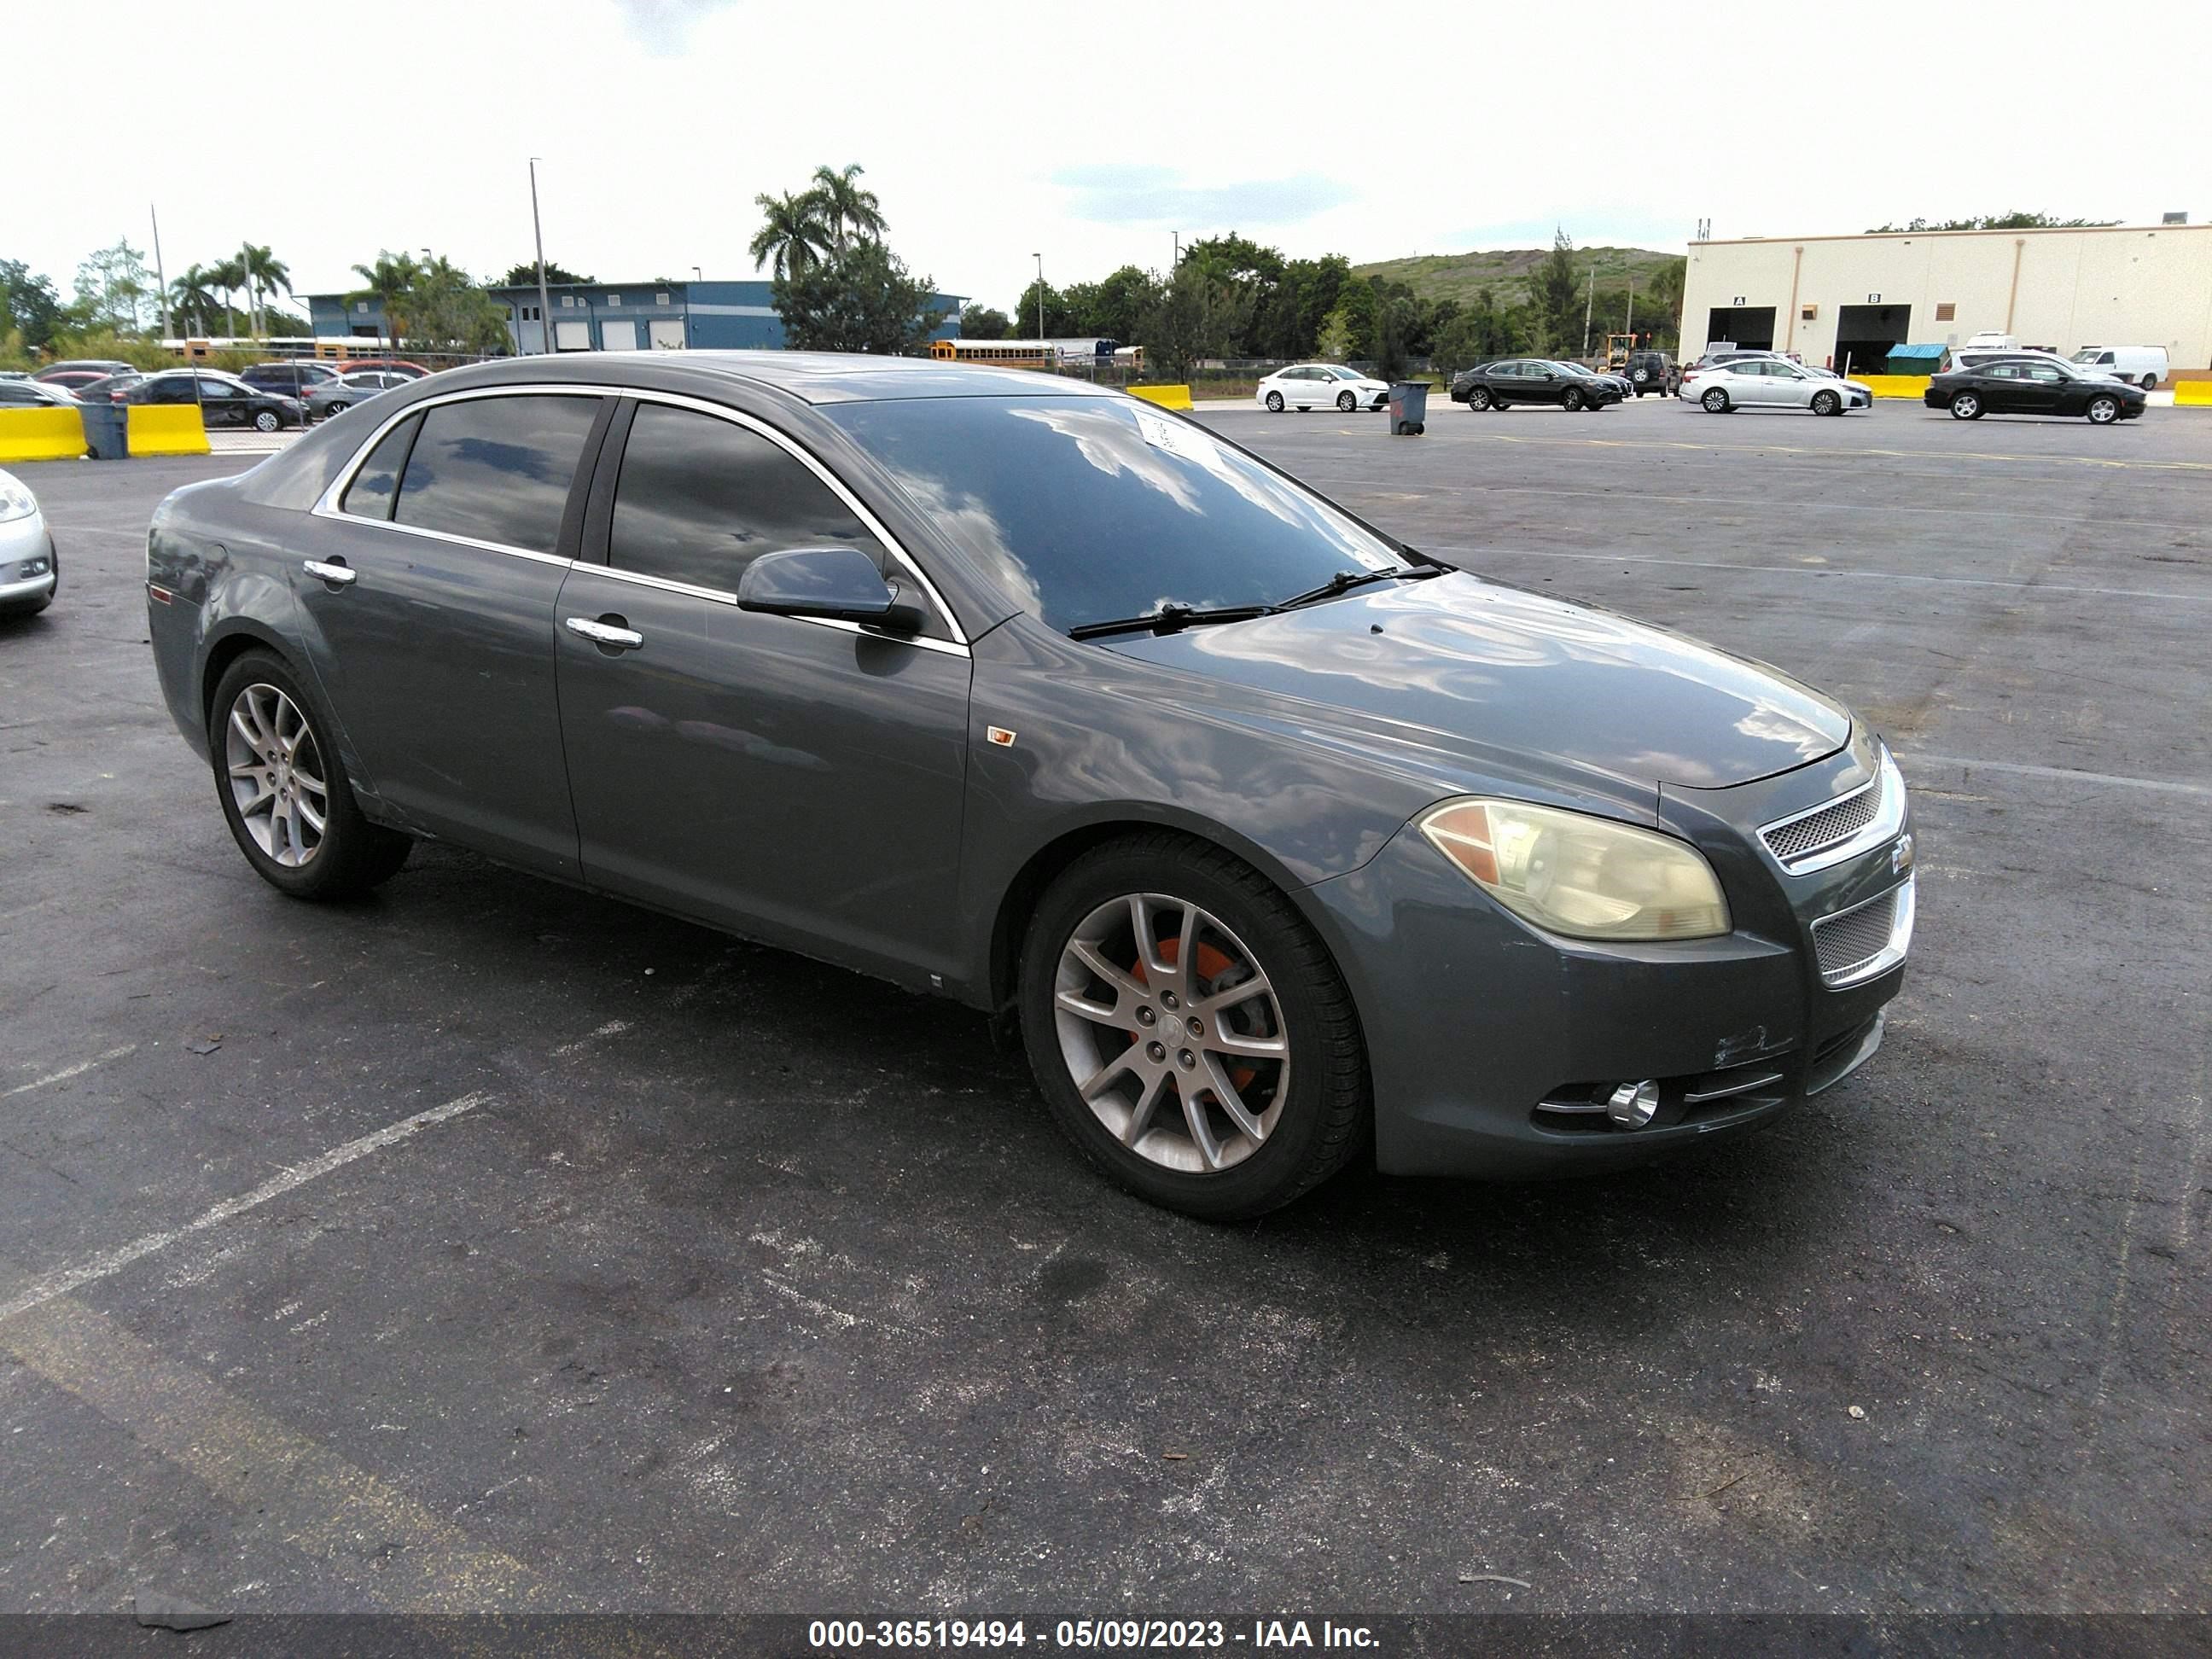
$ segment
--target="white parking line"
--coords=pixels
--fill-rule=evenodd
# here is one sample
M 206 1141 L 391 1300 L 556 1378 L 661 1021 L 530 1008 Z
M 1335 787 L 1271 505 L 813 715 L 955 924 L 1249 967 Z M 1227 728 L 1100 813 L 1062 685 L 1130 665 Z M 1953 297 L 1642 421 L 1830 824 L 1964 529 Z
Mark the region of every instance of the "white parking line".
M 57 1071 L 48 1075 L 0 1092 L 0 1098 L 9 1098 L 74 1078 L 102 1065 L 124 1057 L 135 1051 L 137 1043 L 123 1045 Z
M 103 1279 L 185 1238 L 221 1224 L 368 1154 L 412 1137 L 422 1130 L 475 1109 L 489 1097 L 481 1092 L 473 1092 L 415 1115 L 286 1170 L 243 1195 L 222 1201 L 180 1227 L 149 1235 L 31 1282 L 0 1305 L 0 1326 L 94 1281 Z

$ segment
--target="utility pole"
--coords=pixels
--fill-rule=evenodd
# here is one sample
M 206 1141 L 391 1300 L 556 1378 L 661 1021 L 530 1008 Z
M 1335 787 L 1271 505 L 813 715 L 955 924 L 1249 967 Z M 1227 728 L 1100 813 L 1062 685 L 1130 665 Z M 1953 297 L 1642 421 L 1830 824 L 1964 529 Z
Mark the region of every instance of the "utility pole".
M 1634 346 L 1633 313 L 1633 267 L 1627 270 L 1627 297 L 1625 331 L 1629 336 L 1632 349 Z
M 246 321 L 249 337 L 258 337 L 258 308 L 251 243 L 241 244 L 241 269 L 247 290 L 248 304 Z
M 1035 252 L 1033 257 L 1036 261 L 1038 297 L 1037 307 L 1038 327 L 1038 337 L 1041 343 L 1044 340 L 1045 293 L 1041 252 Z
M 1595 266 L 1594 263 L 1589 268 L 1588 292 L 1586 297 L 1585 337 L 1583 356 L 1587 356 L 1590 354 L 1592 325 L 1594 312 L 1594 296 Z
M 550 354 L 554 350 L 549 289 L 543 248 L 542 232 L 535 169 L 539 158 L 532 156 L 529 161 L 534 237 L 538 267 L 538 284 L 540 299 L 541 352 Z
M 152 225 L 153 242 L 156 260 L 157 283 L 159 287 L 163 338 L 168 337 L 172 331 L 169 301 L 160 242 L 157 210 L 149 203 L 149 217 Z
M 1180 261 L 1180 230 L 1171 232 L 1173 252 L 1169 276 L 1171 281 Z

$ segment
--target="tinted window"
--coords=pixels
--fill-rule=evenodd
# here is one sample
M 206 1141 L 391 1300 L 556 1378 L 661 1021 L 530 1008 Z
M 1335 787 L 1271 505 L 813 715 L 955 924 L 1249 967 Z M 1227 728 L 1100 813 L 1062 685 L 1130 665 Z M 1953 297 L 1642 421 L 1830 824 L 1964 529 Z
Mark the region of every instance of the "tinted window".
M 786 451 L 745 427 L 696 412 L 648 404 L 638 408 L 623 455 L 611 519 L 611 562 L 620 568 L 732 592 L 744 566 L 761 553 L 783 549 L 843 544 L 860 546 L 883 565 L 882 547 L 843 502 L 815 475 Z
M 341 510 L 351 514 L 380 520 L 390 519 L 400 470 L 404 466 L 419 422 L 411 416 L 393 428 L 377 443 L 347 489 L 340 503 Z
M 2059 383 L 2065 376 L 2055 365 L 2038 363 L 2023 366 L 2024 378 L 2041 382 Z
M 517 396 L 470 399 L 428 410 L 404 476 L 394 518 L 402 524 L 544 553 L 555 550 L 569 488 L 599 404 L 598 398 L 560 396 Z
M 898 479 L 916 507 L 999 581 L 1011 598 L 1056 629 L 1139 615 L 1170 601 L 1206 607 L 1280 600 L 1318 586 L 1340 571 L 1402 568 L 1389 547 L 1307 491 L 1188 422 L 1125 398 L 1048 397 L 908 399 L 850 404 L 825 410 Z

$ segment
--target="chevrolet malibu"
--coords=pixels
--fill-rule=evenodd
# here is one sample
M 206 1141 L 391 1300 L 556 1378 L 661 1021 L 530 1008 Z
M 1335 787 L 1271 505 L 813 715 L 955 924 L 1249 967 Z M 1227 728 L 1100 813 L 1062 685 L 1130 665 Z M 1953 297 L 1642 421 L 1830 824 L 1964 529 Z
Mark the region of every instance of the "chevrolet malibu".
M 246 863 L 276 889 L 306 900 L 357 893 L 392 876 L 422 836 L 957 1000 L 1019 1026 L 1044 1103 L 1081 1152 L 1139 1194 L 1204 1218 L 1249 1217 L 1288 1201 L 1358 1157 L 1393 1172 L 1505 1176 L 1607 1169 L 1752 1129 L 1850 1073 L 1875 1052 L 1913 930 L 1914 890 L 1906 792 L 1879 738 L 1838 703 L 1764 666 L 1607 612 L 1491 581 L 1400 543 L 1201 425 L 1110 391 L 980 366 L 773 352 L 508 360 L 392 390 L 246 473 L 172 494 L 149 531 L 148 599 L 158 678 Z

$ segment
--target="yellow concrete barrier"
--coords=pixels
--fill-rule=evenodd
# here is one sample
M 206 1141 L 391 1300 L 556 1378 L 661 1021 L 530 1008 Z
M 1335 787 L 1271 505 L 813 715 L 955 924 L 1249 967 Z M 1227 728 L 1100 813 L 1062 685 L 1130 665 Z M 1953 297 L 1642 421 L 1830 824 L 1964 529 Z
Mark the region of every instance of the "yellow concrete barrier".
M 0 463 L 76 458 L 84 454 L 87 446 L 83 426 L 75 409 L 55 406 L 0 410 Z
M 1132 395 L 1165 408 L 1181 410 L 1191 410 L 1194 407 L 1190 387 L 1186 384 L 1174 385 L 1140 385 L 1127 388 Z
M 1868 386 L 1876 398 L 1902 398 L 1920 399 L 1929 386 L 1931 377 L 1922 375 L 1856 374 L 1851 377 Z
M 162 455 L 203 454 L 211 453 L 199 408 L 191 405 L 133 404 L 126 407 L 127 447 L 131 458 Z
M 2212 380 L 2175 380 L 2172 386 L 2175 405 L 2212 407 Z

